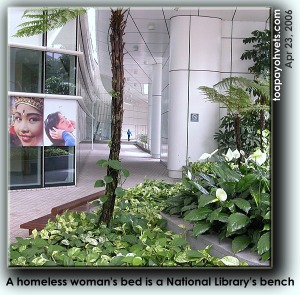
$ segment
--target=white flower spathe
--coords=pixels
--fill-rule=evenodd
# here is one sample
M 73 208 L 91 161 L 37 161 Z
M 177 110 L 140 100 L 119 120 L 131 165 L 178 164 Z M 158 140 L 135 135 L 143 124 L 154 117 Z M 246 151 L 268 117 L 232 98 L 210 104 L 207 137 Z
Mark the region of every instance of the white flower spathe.
M 216 196 L 219 201 L 225 201 L 227 199 L 227 195 L 225 191 L 223 189 L 219 188 L 216 190 Z
M 233 158 L 237 159 L 241 156 L 240 152 L 236 149 L 237 150 L 233 151 L 232 156 L 233 154 Z
M 205 160 L 211 158 L 213 154 L 214 154 L 219 150 L 217 149 L 210 154 L 206 153 L 203 153 L 198 160 L 200 161 L 201 160 Z
M 249 159 L 252 160 L 259 165 L 261 165 L 266 161 L 267 157 L 266 153 L 264 153 L 260 150 L 256 150 L 253 154 L 249 156 Z
M 233 151 L 229 148 L 226 154 L 227 155 L 224 155 L 226 160 L 229 161 L 231 161 L 233 159 L 238 159 L 240 157 L 240 153 L 237 149 L 232 152 Z

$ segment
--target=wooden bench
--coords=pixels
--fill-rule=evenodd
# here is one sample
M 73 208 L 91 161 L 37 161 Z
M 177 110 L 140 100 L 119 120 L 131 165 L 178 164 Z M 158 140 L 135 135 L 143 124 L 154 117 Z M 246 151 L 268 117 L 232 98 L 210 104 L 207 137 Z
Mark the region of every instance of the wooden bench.
M 29 230 L 29 235 L 31 235 L 33 230 L 35 229 L 39 231 L 43 229 L 45 227 L 49 220 L 54 221 L 56 216 L 56 215 L 60 215 L 64 213 L 66 210 L 79 213 L 82 212 L 87 212 L 96 207 L 89 203 L 99 198 L 100 196 L 105 194 L 105 191 L 101 191 L 69 202 L 52 208 L 51 213 L 33 220 L 27 222 L 20 225 L 20 228 Z

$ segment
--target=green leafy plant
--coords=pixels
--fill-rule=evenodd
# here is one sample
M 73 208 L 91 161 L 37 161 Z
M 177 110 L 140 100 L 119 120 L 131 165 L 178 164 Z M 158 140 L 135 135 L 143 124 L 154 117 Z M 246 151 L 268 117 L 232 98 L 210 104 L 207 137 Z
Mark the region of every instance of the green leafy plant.
M 251 33 L 252 36 L 247 38 L 243 39 L 243 44 L 253 44 L 253 48 L 245 51 L 240 58 L 243 60 L 252 60 L 255 64 L 249 68 L 249 72 L 254 74 L 256 78 L 261 77 L 265 78 L 265 77 L 269 76 L 271 67 L 271 31 L 267 29 L 263 31 L 256 30 Z
M 245 78 L 241 77 L 232 77 L 230 78 L 226 78 L 221 81 L 213 86 L 214 87 L 201 86 L 198 88 L 208 101 L 219 103 L 226 107 L 232 121 L 234 132 L 235 147 L 239 150 L 242 150 L 241 125 L 241 121 L 244 115 L 255 112 L 263 111 L 267 111 L 268 107 L 264 105 L 260 105 L 256 104 L 250 93 L 254 91 L 266 97 L 269 95 L 269 88 L 267 84 L 259 84 L 255 82 Z
M 65 149 L 60 147 L 45 147 L 44 152 L 45 157 L 52 157 L 65 155 L 69 155 L 72 153 L 69 150 L 69 148 Z
M 30 20 L 24 22 L 19 26 L 20 28 L 14 36 L 17 37 L 26 37 L 41 34 L 61 27 L 65 25 L 69 21 L 75 19 L 79 15 L 86 13 L 86 9 L 82 8 L 64 8 L 44 7 L 39 8 L 35 8 L 26 10 L 25 11 L 22 17 Z
M 247 266 L 232 256 L 226 256 L 221 259 L 210 255 L 210 245 L 201 250 L 192 250 L 184 237 L 165 230 L 165 221 L 161 219 L 160 213 L 166 198 L 182 189 L 182 183 L 173 185 L 153 180 L 145 180 L 145 182 L 127 190 L 124 196 L 120 196 L 116 201 L 116 206 L 110 226 L 104 224 L 98 225 L 98 215 L 94 213 L 80 213 L 68 212 L 61 216 L 57 216 L 55 222 L 49 222 L 41 232 L 33 231 L 33 237 L 24 238 L 17 238 L 17 242 L 10 245 L 9 261 L 11 267 L 34 267 L 38 266 L 53 267 L 131 267 L 220 267 Z
M 261 144 L 261 140 L 260 121 L 259 123 L 260 118 L 257 112 L 243 114 L 241 121 L 241 130 L 240 134 L 241 138 L 241 148 L 245 153 L 246 156 L 249 156 L 254 149 Z M 221 123 L 219 129 L 219 131 L 214 134 L 214 138 L 218 143 L 219 151 L 225 153 L 229 148 L 236 149 L 234 127 L 233 122 L 233 118 L 231 114 L 228 114 L 221 119 Z M 270 127 L 270 121 L 269 119 L 266 121 L 268 130 Z
M 232 249 L 235 253 L 243 250 L 247 247 L 250 247 L 260 255 L 264 261 L 270 259 L 270 216 L 271 212 L 270 207 L 270 185 L 269 164 L 268 155 L 258 150 L 251 155 L 241 165 L 237 165 L 238 151 L 232 152 L 229 150 L 227 154 L 223 156 L 215 156 L 218 160 L 213 162 L 211 167 L 212 173 L 207 174 L 202 172 L 195 173 L 193 178 L 186 177 L 184 181 L 185 189 L 175 196 L 168 199 L 164 212 L 170 214 L 176 214 L 182 216 L 185 220 L 194 224 L 193 231 L 193 235 L 195 236 L 209 232 L 218 234 L 221 241 L 226 237 L 232 239 Z
M 121 161 L 117 160 L 99 160 L 97 163 L 98 166 L 103 167 L 109 167 L 117 172 L 118 178 L 118 184 L 120 185 L 115 188 L 115 194 L 120 197 L 125 195 L 125 191 L 122 187 L 127 178 L 128 176 L 129 178 L 130 173 L 128 170 L 123 168 L 122 165 Z M 95 182 L 94 186 L 97 187 L 103 187 L 109 184 L 113 181 L 112 177 L 108 175 L 104 176 L 104 179 L 100 179 Z M 108 197 L 106 194 L 105 195 L 100 197 L 100 200 L 102 205 L 107 201 Z

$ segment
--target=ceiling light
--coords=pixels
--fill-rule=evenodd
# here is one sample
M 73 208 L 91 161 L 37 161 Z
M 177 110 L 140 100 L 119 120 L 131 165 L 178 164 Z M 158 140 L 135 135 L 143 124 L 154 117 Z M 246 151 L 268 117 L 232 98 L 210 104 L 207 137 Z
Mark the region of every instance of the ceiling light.
M 155 30 L 155 26 L 154 23 L 150 23 L 148 26 L 148 30 Z

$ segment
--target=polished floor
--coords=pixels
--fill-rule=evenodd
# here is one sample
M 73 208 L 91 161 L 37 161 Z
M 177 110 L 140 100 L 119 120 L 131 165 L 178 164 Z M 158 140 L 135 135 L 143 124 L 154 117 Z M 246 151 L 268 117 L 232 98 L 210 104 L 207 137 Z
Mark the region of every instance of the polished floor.
M 84 163 L 79 172 L 76 186 L 68 187 L 61 187 L 12 191 L 8 191 L 8 233 L 7 237 L 9 242 L 14 242 L 16 237 L 26 237 L 28 234 L 28 230 L 20 229 L 20 224 L 50 213 L 52 207 L 77 199 L 101 190 L 94 187 L 95 180 L 103 178 L 106 174 L 106 170 L 96 165 L 96 162 L 101 159 L 107 159 L 109 151 L 107 143 L 95 143 L 91 151 L 91 143 L 81 144 L 81 156 Z M 123 142 L 121 148 L 120 158 L 123 164 L 124 168 L 130 170 L 130 175 L 122 187 L 127 188 L 132 187 L 144 181 L 145 178 L 149 179 L 164 180 L 172 184 L 175 180 L 168 177 L 166 167 L 157 159 L 153 159 L 150 155 L 139 148 L 132 142 Z

